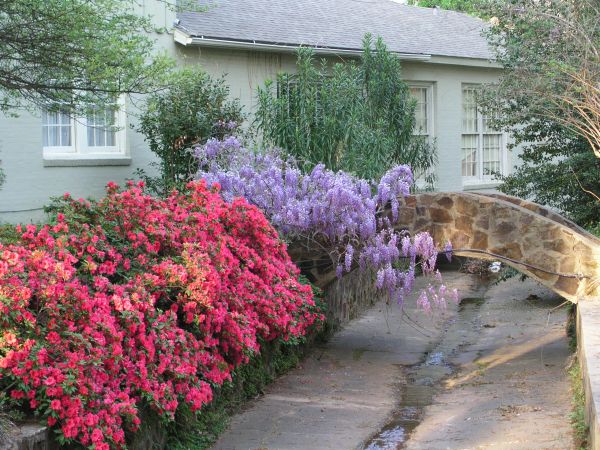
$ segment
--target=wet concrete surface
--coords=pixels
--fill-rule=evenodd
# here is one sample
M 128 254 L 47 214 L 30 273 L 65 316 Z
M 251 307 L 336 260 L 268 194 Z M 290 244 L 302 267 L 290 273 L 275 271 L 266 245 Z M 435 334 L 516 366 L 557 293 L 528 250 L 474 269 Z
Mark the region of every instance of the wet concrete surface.
M 566 367 L 572 361 L 565 329 L 567 316 L 565 307 L 557 308 L 564 300 L 532 281 L 520 282 L 513 279 L 490 288 L 465 332 L 459 351 L 451 353 L 447 361 L 454 369 L 425 411 L 421 421 L 401 448 L 416 450 L 461 449 L 513 449 L 518 450 L 541 449 L 572 449 L 574 445 L 569 416 L 571 410 L 570 387 Z
M 408 300 L 404 310 L 381 302 L 341 330 L 324 346 L 314 349 L 301 365 L 269 387 L 264 396 L 252 402 L 232 419 L 231 425 L 212 449 L 370 449 L 488 449 L 572 448 L 570 425 L 567 416 L 570 409 L 569 385 L 564 367 L 569 357 L 565 328 L 566 314 L 563 308 L 548 316 L 548 312 L 561 302 L 534 282 L 521 283 L 514 280 L 489 288 L 476 276 L 449 272 L 444 274 L 446 285 L 459 288 L 464 301 L 430 317 L 414 309 L 414 299 Z

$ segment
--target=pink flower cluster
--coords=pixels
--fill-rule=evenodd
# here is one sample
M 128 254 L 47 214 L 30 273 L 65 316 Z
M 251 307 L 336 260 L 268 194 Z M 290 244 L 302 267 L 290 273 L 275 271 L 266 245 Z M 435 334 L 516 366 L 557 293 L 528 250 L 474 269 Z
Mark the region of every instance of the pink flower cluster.
M 208 190 L 204 182 L 189 183 L 188 190 L 159 200 L 144 193 L 141 185 L 131 185 L 121 192 L 116 184 L 109 184 L 106 197 L 99 202 L 75 201 L 66 194 L 56 219 L 51 225 L 23 227 L 20 245 L 0 245 L 0 385 L 14 402 L 46 417 L 49 425 L 57 427 L 65 442 L 74 441 L 98 450 L 126 447 L 125 432 L 138 430 L 140 406 L 147 406 L 169 420 L 182 402 L 197 410 L 212 400 L 212 388 L 231 378 L 231 372 L 260 350 L 260 340 L 287 339 L 301 336 L 323 319 L 315 306 L 310 287 L 297 282 L 298 271 L 289 258 L 284 244 L 259 210 L 240 199 L 229 204 L 221 199 L 217 187 Z

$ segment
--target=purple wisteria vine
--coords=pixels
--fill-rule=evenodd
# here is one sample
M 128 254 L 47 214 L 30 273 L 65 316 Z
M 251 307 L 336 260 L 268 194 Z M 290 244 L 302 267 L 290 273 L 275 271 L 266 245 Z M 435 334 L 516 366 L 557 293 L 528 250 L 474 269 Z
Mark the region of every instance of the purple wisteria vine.
M 447 289 L 442 283 L 440 274 L 434 269 L 438 251 L 431 236 L 423 231 L 413 236 L 393 228 L 398 219 L 399 198 L 408 195 L 413 181 L 412 171 L 407 165 L 399 165 L 386 172 L 377 184 L 342 172 L 333 172 L 320 163 L 309 173 L 303 174 L 295 162 L 286 158 L 276 149 L 257 151 L 244 147 L 236 137 L 231 136 L 223 140 L 212 139 L 194 150 L 199 163 L 197 178 L 205 179 L 209 185 L 217 183 L 225 200 L 230 201 L 240 196 L 257 206 L 288 241 L 308 240 L 318 244 L 327 250 L 337 268 L 338 277 L 358 265 L 362 270 L 371 269 L 375 274 L 376 287 L 398 303 L 403 304 L 405 296 L 412 291 L 419 264 L 423 274 L 432 276 L 430 286 L 419 294 L 418 305 L 428 312 L 434 307 L 445 307 L 447 300 L 458 300 L 458 291 Z M 447 243 L 444 253 L 448 255 L 451 249 Z M 385 213 L 388 206 L 392 214 Z

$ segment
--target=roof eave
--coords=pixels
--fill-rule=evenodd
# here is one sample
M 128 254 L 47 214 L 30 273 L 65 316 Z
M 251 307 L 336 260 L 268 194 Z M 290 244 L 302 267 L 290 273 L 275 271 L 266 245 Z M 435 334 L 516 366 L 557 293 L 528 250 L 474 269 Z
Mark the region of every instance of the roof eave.
M 497 62 L 491 59 L 487 58 L 478 58 L 470 57 L 454 56 L 432 55 L 431 59 L 427 62 L 434 64 L 454 65 L 461 66 L 478 67 L 482 68 L 497 69 L 502 69 L 502 66 Z
M 295 53 L 301 45 L 295 44 L 287 44 L 238 40 L 199 36 L 194 36 L 180 29 L 176 28 L 174 31 L 174 41 L 185 46 L 196 46 L 245 50 L 255 50 L 284 53 Z M 394 52 L 400 59 L 408 61 L 416 61 L 440 64 L 466 66 L 498 69 L 502 67 L 497 62 L 484 58 L 476 58 L 457 56 L 422 54 Z M 314 49 L 315 53 L 319 55 L 349 56 L 358 57 L 364 52 L 359 49 L 337 48 L 329 47 L 309 46 Z
M 216 38 L 200 36 L 193 36 L 179 29 L 174 29 L 174 41 L 185 46 L 197 46 L 223 48 L 246 50 L 255 50 L 276 52 L 283 53 L 294 53 L 303 45 L 295 44 L 285 44 L 227 39 Z M 359 49 L 348 49 L 307 45 L 307 47 L 312 47 L 316 54 L 321 55 L 333 55 L 360 56 L 363 52 Z M 393 52 L 403 60 L 424 61 L 428 61 L 432 58 L 430 54 L 418 54 Z

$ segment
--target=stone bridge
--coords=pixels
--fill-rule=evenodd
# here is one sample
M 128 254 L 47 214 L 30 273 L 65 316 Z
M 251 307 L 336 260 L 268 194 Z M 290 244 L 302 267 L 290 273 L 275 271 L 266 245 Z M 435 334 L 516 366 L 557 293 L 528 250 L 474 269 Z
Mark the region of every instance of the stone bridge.
M 540 205 L 513 197 L 500 194 L 461 193 L 425 193 L 407 197 L 400 211 L 399 228 L 404 228 L 412 232 L 427 231 L 431 233 L 435 241 L 442 244 L 450 239 L 456 255 L 491 260 L 499 260 L 533 278 L 572 302 L 600 297 L 600 240 L 580 227 L 556 213 Z
M 449 240 L 453 246 L 455 255 L 490 260 L 498 260 L 537 280 L 571 302 L 600 297 L 600 240 L 572 222 L 552 211 L 537 204 L 501 194 L 489 194 L 457 192 L 453 193 L 424 193 L 407 197 L 401 209 L 397 229 L 405 229 L 412 233 L 427 230 L 442 247 Z M 290 255 L 319 287 L 328 287 L 335 278 L 335 272 L 327 253 L 315 258 L 316 254 L 306 255 L 306 249 L 290 246 Z

